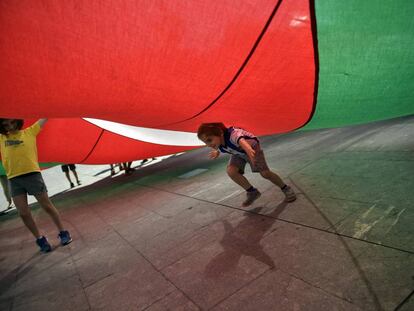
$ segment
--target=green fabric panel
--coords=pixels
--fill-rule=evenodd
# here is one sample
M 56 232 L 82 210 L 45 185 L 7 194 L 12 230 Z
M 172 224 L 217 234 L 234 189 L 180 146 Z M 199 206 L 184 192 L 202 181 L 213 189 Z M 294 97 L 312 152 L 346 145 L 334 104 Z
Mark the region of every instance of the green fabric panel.
M 40 168 L 42 169 L 46 169 L 57 165 L 61 165 L 61 163 L 55 162 L 48 162 L 46 163 L 39 163 Z
M 316 0 L 315 5 L 317 26 L 319 61 L 320 66 L 318 95 L 315 113 L 312 119 L 303 129 L 324 128 L 364 123 L 407 115 L 414 114 L 414 0 Z

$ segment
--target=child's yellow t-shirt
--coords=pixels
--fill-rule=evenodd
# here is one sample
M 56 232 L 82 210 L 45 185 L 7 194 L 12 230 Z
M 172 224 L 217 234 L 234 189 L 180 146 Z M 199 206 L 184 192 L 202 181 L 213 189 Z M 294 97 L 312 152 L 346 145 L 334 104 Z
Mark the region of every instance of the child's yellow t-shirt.
M 38 161 L 36 141 L 36 135 L 42 130 L 38 121 L 31 126 L 23 130 L 18 131 L 16 134 L 12 134 L 6 135 L 0 134 L 0 142 L 1 146 L 0 148 L 2 160 L 8 179 L 32 172 L 41 172 Z

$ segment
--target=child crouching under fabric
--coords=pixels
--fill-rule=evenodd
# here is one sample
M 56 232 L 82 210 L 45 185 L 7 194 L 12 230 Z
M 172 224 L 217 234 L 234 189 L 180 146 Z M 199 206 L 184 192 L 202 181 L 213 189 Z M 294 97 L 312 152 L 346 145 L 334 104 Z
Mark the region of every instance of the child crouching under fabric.
M 243 203 L 243 206 L 249 206 L 262 195 L 259 190 L 252 186 L 244 175 L 244 170 L 247 162 L 250 164 L 252 172 L 258 172 L 264 178 L 270 181 L 281 189 L 285 196 L 285 202 L 292 202 L 296 200 L 296 196 L 292 188 L 286 184 L 276 173 L 270 170 L 266 162 L 264 154 L 257 137 L 253 134 L 241 128 L 233 126 L 227 128 L 223 123 L 204 123 L 200 125 L 197 134 L 199 139 L 205 143 L 209 147 L 213 149 L 209 154 L 210 159 L 216 159 L 222 153 L 229 153 L 231 156 L 227 168 L 227 173 L 232 180 L 246 190 L 246 199 Z

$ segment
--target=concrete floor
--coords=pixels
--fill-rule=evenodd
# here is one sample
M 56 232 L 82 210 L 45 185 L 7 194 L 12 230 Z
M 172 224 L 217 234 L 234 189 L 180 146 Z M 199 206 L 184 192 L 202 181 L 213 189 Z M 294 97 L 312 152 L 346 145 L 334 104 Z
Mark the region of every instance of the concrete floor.
M 258 175 L 249 172 L 245 175 L 263 192 L 262 197 L 249 208 L 240 207 L 245 195 L 225 174 L 226 156 L 212 162 L 206 158 L 207 150 L 202 149 L 167 158 L 139 169 L 131 176 L 118 175 L 114 178 L 109 178 L 108 166 L 78 166 L 83 186 L 62 192 L 68 185 L 59 167 L 45 171 L 44 175 L 53 199 L 74 239 L 73 243 L 65 247 L 58 246 L 56 229 L 43 211 L 33 204 L 33 212 L 37 222 L 55 248 L 51 254 L 40 254 L 31 236 L 14 211 L 0 217 L 0 310 L 288 310 L 414 310 L 414 116 L 365 125 L 345 128 L 293 133 L 263 138 L 262 143 L 268 162 L 298 193 L 298 200 L 286 205 L 280 191 Z

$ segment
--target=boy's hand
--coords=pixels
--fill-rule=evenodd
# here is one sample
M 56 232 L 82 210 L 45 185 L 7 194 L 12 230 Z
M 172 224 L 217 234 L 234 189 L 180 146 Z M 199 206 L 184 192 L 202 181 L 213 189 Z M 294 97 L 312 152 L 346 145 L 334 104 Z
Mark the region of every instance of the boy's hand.
M 215 159 L 219 156 L 220 152 L 217 150 L 213 150 L 209 152 L 209 158 L 211 159 Z
M 239 144 L 241 148 L 245 151 L 248 157 L 252 164 L 256 163 L 255 162 L 255 152 L 253 148 L 251 147 L 249 143 L 248 144 L 244 138 L 242 138 L 239 140 Z
M 247 155 L 253 165 L 255 162 L 255 151 L 251 148 L 246 150 L 245 150 Z

